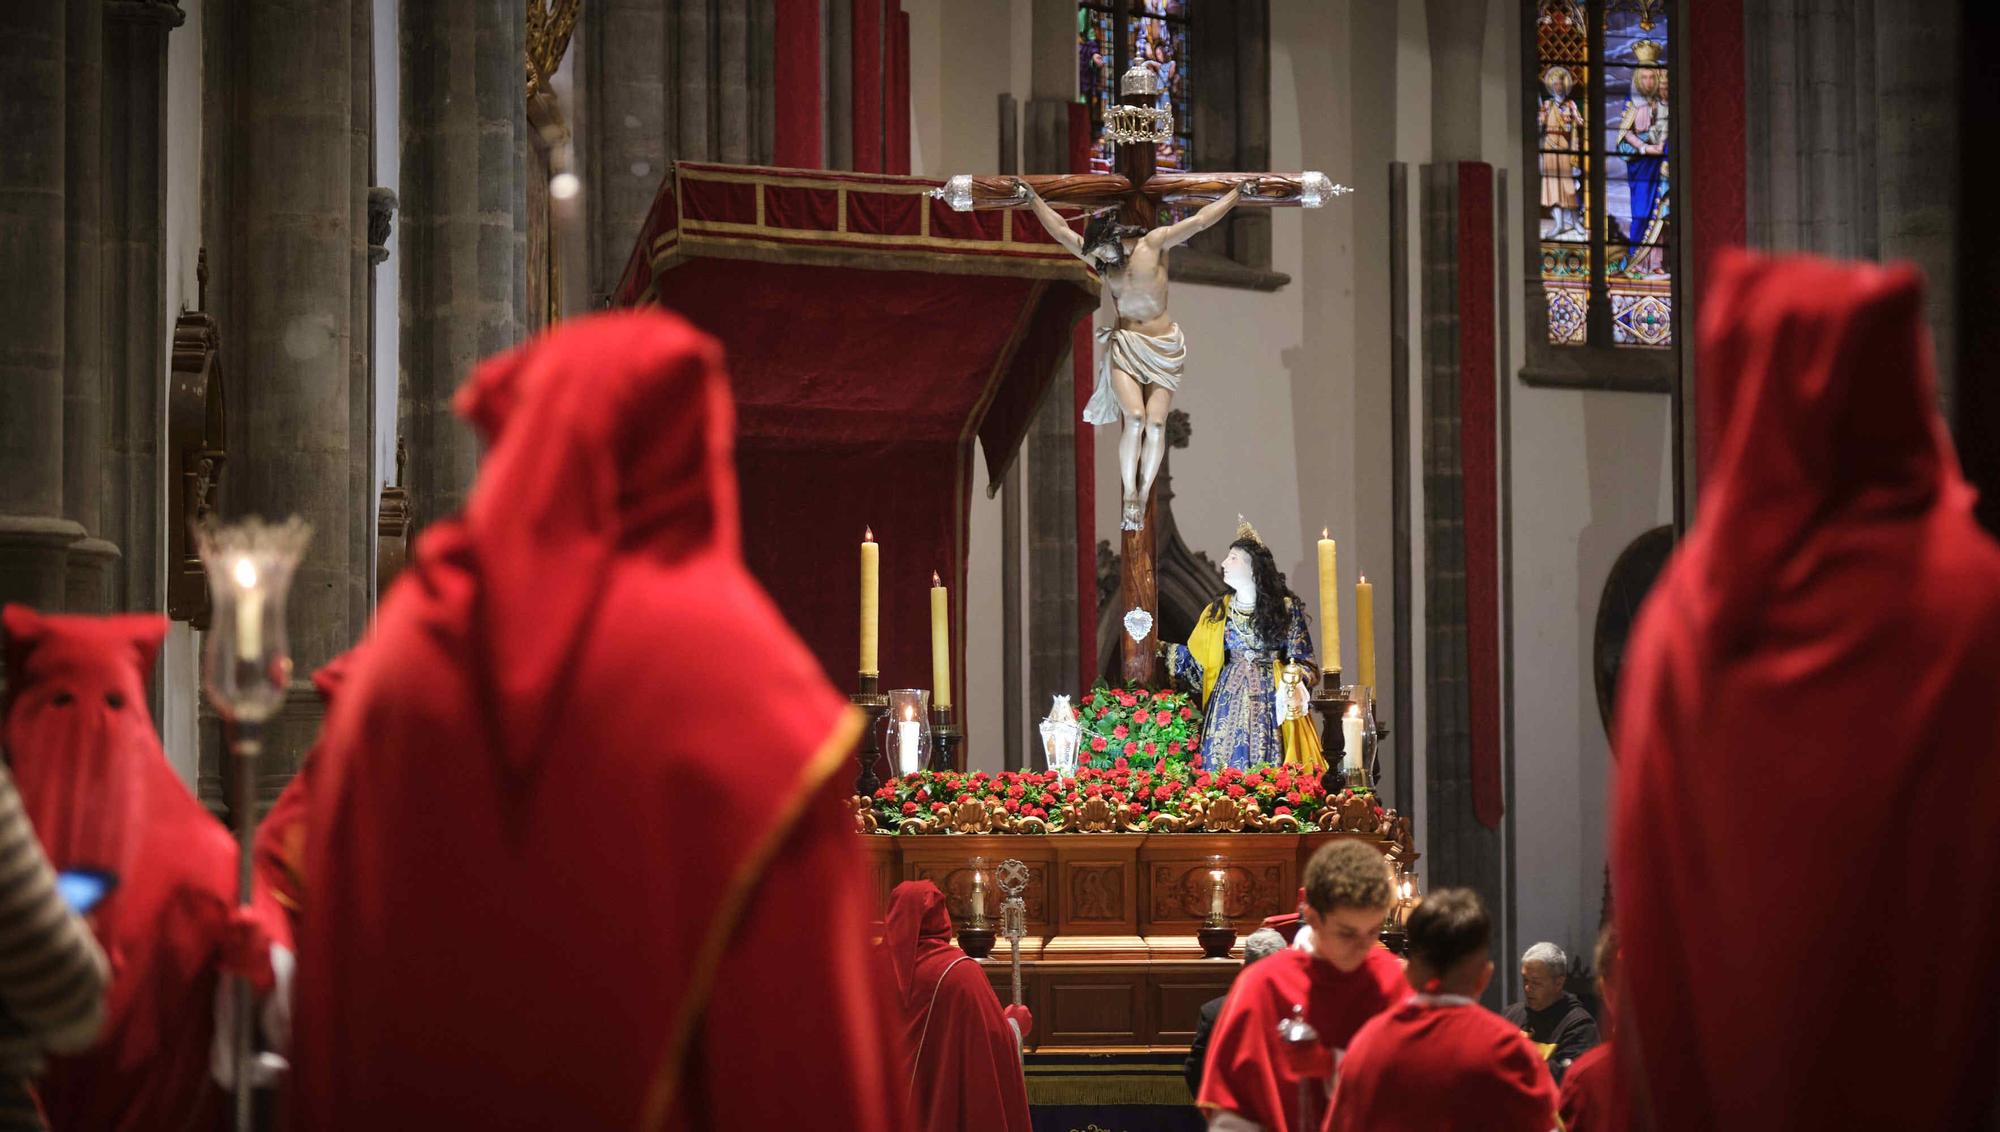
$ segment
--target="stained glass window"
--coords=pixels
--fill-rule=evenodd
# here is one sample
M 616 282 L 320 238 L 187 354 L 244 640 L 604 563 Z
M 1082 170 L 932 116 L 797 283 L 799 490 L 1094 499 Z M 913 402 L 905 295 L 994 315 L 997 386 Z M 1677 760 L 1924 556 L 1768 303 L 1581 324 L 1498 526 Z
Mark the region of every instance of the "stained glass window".
M 1159 73 L 1163 90 L 1158 106 L 1172 111 L 1175 137 L 1156 148 L 1156 167 L 1162 171 L 1185 171 L 1190 168 L 1192 107 L 1188 71 L 1188 8 L 1193 0 L 1085 0 L 1078 4 L 1079 89 L 1091 113 L 1093 133 L 1092 171 L 1104 173 L 1113 172 L 1113 148 L 1103 135 L 1106 110 L 1118 102 L 1118 78 L 1136 62 L 1144 61 Z
M 1537 160 L 1538 242 L 1547 315 L 1546 340 L 1556 346 L 1604 345 L 1633 349 L 1666 349 L 1675 345 L 1671 219 L 1669 76 L 1671 34 L 1667 0 L 1535 0 L 1535 53 L 1534 154 Z

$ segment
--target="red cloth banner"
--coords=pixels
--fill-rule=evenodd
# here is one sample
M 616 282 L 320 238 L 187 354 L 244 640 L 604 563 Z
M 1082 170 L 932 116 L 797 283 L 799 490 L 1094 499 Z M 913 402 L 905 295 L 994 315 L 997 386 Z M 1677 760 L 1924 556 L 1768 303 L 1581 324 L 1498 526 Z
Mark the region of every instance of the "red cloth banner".
M 823 66 L 819 0 L 774 0 L 774 80 L 775 84 L 774 159 L 779 165 L 810 168 L 821 166 L 823 126 L 821 84 Z
M 851 0 L 851 68 L 852 168 L 859 172 L 884 172 L 884 107 L 886 88 L 885 47 L 885 9 L 887 0 Z
M 1745 48 L 1742 0 L 1709 0 L 1689 15 L 1687 61 L 1691 124 L 1701 134 L 1701 143 L 1687 150 L 1691 261 L 1679 319 L 1683 332 L 1683 350 L 1706 286 L 1708 276 L 1722 249 L 1744 245 L 1746 234 Z M 1726 395 L 1707 380 L 1697 360 L 1695 406 L 1697 481 L 1709 465 L 1724 425 L 1719 413 L 1710 408 Z
M 927 687 L 930 682 L 928 581 L 933 570 L 952 584 L 954 703 L 964 706 L 963 621 L 974 437 L 986 453 L 988 481 L 995 481 L 1018 447 L 1077 325 L 1097 305 L 1097 285 L 1086 269 L 1024 216 L 954 212 L 925 195 L 937 182 L 885 176 L 681 163 L 661 190 L 616 296 L 620 306 L 658 302 L 723 342 L 737 408 L 744 552 L 749 565 L 839 687 L 851 689 L 858 658 L 858 546 L 870 526 L 881 547 L 880 660 L 882 687 Z
M 1495 301 L 1493 169 L 1488 163 L 1459 163 L 1459 225 L 1457 243 L 1459 269 L 1460 442 L 1470 717 L 1471 775 L 1475 816 L 1488 828 L 1497 828 L 1505 810 L 1501 746 L 1498 515 L 1498 425 L 1495 355 Z

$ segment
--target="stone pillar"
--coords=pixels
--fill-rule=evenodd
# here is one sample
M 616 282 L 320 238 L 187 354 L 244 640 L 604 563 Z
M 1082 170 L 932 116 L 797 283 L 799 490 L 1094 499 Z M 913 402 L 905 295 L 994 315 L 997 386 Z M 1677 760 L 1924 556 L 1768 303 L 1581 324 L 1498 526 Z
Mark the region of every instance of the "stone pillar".
M 322 712 L 306 676 L 352 644 L 362 626 L 354 621 L 349 596 L 359 564 L 350 561 L 351 524 L 368 520 L 350 500 L 349 453 L 366 439 L 350 437 L 353 224 L 355 202 L 367 186 L 353 184 L 350 124 L 352 24 L 349 0 L 314 0 L 282 5 L 253 0 L 232 10 L 242 29 L 247 86 L 238 92 L 243 106 L 241 238 L 235 245 L 242 324 L 223 324 L 224 342 L 240 342 L 240 372 L 233 376 L 231 414 L 242 423 L 242 459 L 231 453 L 228 514 L 256 513 L 275 520 L 297 513 L 313 526 L 313 541 L 294 578 L 288 611 L 296 680 L 269 735 L 260 793 L 267 799 L 284 783 L 316 735 Z
M 137 611 L 164 610 L 164 473 L 161 446 L 167 343 L 171 331 L 164 308 L 165 86 L 167 36 L 185 17 L 172 0 L 108 0 L 104 5 L 103 189 L 102 276 L 104 283 L 105 378 L 103 536 L 123 551 L 110 600 L 114 608 Z
M 65 174 L 66 14 L 62 4 L 9 4 L 0 9 L 0 74 L 8 75 L 8 94 L 0 103 L 0 219 L 0 321 L 0 501 L 0 602 L 22 602 L 47 610 L 62 609 L 66 596 L 66 550 L 84 531 L 64 515 L 64 468 Z
M 1434 161 L 1478 160 L 1481 156 L 1482 106 L 1482 60 L 1488 0 L 1425 0 L 1430 51 L 1432 155 Z
M 461 509 L 476 471 L 479 451 L 474 433 L 450 410 L 453 393 L 480 359 L 515 346 L 523 336 L 526 295 L 526 192 L 528 149 L 525 97 L 523 0 L 439 0 L 401 6 L 403 150 L 401 172 L 401 359 L 410 392 L 403 411 L 410 458 L 409 483 L 417 528 Z
M 100 270 L 103 148 L 102 129 L 105 10 L 102 0 L 72 0 L 67 6 L 65 153 L 64 407 L 63 488 L 65 514 L 82 528 L 86 536 L 68 548 L 66 608 L 75 612 L 103 612 L 111 608 L 117 546 L 93 535 L 102 530 L 103 401 L 104 278 Z

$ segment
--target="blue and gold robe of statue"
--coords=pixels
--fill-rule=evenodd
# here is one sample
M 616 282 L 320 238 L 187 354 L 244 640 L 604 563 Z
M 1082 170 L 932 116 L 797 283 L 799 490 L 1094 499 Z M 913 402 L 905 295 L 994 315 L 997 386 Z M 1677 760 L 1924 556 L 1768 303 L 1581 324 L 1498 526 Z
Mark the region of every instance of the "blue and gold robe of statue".
M 1317 774 L 1325 768 L 1319 740 L 1310 718 L 1294 719 L 1280 728 L 1276 714 L 1276 689 L 1282 664 L 1291 659 L 1305 664 L 1315 653 L 1302 604 L 1287 598 L 1288 628 L 1284 642 L 1264 642 L 1256 637 L 1249 614 L 1236 609 L 1234 601 L 1224 597 L 1204 610 L 1186 645 L 1169 645 L 1168 669 L 1175 678 L 1200 689 L 1204 718 L 1201 746 L 1203 767 L 1213 770 L 1229 767 L 1248 769 L 1283 762 Z

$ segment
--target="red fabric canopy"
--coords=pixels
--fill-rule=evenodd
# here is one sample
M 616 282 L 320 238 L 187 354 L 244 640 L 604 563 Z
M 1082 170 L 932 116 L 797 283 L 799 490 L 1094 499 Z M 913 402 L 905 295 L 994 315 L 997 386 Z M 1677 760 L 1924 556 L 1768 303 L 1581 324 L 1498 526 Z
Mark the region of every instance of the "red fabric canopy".
M 869 526 L 881 544 L 881 671 L 883 687 L 930 686 L 928 584 L 933 570 L 952 583 L 954 703 L 964 705 L 964 595 L 974 435 L 985 449 L 990 493 L 1013 457 L 1070 341 L 1070 330 L 1098 303 L 1095 278 L 1027 216 L 1005 212 L 959 213 L 925 195 L 937 182 L 902 177 L 680 163 L 662 187 L 615 296 L 620 305 L 656 303 L 671 309 L 723 342 L 738 410 L 743 556 L 839 687 L 852 687 L 858 658 L 859 541 Z

